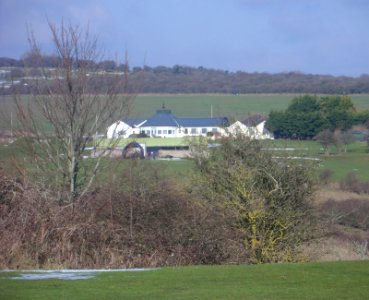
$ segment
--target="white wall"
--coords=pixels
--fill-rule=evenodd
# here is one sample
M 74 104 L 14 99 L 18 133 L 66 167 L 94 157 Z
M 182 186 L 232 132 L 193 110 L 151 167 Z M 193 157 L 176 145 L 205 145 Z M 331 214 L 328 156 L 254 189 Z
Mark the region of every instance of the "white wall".
M 137 133 L 139 133 L 139 129 L 137 128 L 133 128 L 124 122 L 122 121 L 118 121 L 108 127 L 107 134 L 107 138 L 116 138 L 121 137 L 126 138 L 137 131 Z
M 239 134 L 249 137 L 251 139 L 256 139 L 260 140 L 267 139 L 274 139 L 274 137 L 270 134 L 265 134 L 264 131 L 265 121 L 262 122 L 256 126 L 255 127 L 251 126 L 250 127 L 238 121 L 237 121 L 231 125 L 227 128 L 227 133 L 231 135 L 235 136 Z
M 199 136 L 207 136 L 207 133 L 211 132 L 215 133 L 215 132 L 221 135 L 225 135 L 225 129 L 218 127 L 186 127 L 168 126 L 152 127 L 150 126 L 132 127 L 124 122 L 122 121 L 118 121 L 108 127 L 107 134 L 107 138 L 116 138 L 120 137 L 125 138 L 129 137 L 132 134 L 138 134 L 143 132 L 149 136 L 154 137 L 163 137 L 167 138 L 174 137 Z M 213 130 L 216 129 L 216 131 Z
M 174 127 L 168 126 L 153 127 L 149 126 L 144 126 L 140 127 L 140 132 L 143 132 L 149 136 L 164 137 L 181 137 L 180 131 L 178 127 L 172 126 Z
M 141 127 L 140 128 L 140 132 L 143 132 L 149 136 L 162 137 L 168 138 L 173 137 L 197 136 L 206 136 L 208 132 L 214 132 L 213 129 L 216 128 L 216 132 L 221 133 L 219 134 L 224 134 L 224 129 L 217 127 L 185 127 L 187 128 L 181 127 L 160 127 L 155 127 L 143 126 Z

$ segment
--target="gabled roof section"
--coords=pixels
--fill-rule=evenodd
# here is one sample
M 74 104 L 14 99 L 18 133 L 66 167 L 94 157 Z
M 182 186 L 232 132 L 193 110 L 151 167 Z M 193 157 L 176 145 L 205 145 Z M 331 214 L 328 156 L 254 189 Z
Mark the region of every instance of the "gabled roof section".
M 136 118 L 130 118 L 126 120 L 122 120 L 131 127 L 142 127 L 140 126 L 149 127 L 225 127 L 229 126 L 229 122 L 228 118 L 224 117 L 214 117 L 216 118 L 208 117 L 198 117 L 192 118 L 188 117 L 184 118 L 178 118 L 172 114 L 171 110 L 165 108 L 165 105 L 163 104 L 162 108 L 156 111 L 156 113 L 148 119 Z
M 255 126 L 261 123 L 262 122 L 267 120 L 267 116 L 260 114 L 252 114 L 248 116 L 242 121 L 241 121 L 242 123 L 248 126 Z
M 177 120 L 181 127 L 224 127 L 229 126 L 229 123 L 228 118 L 224 117 L 218 117 L 214 118 L 208 117 L 204 117 L 200 118 L 178 118 Z
M 171 110 L 165 109 L 163 106 L 163 109 L 157 110 L 156 114 L 149 118 L 145 124 L 143 125 L 153 127 L 158 126 L 162 126 L 179 127 L 179 125 L 177 121 L 177 119 L 171 112 Z

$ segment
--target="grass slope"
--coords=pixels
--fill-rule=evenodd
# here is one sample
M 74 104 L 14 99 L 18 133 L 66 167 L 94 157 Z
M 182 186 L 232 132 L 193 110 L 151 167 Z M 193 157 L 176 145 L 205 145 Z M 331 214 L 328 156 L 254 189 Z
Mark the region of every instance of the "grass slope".
M 6 300 L 29 299 L 66 299 L 70 300 L 95 299 L 251 299 L 369 299 L 369 261 L 354 261 L 347 262 L 292 264 L 249 265 L 229 266 L 197 266 L 177 268 L 166 268 L 144 272 L 100 273 L 96 278 L 87 280 L 64 281 L 55 279 L 31 281 L 15 280 L 9 278 L 19 273 L 0 273 L 0 299 Z
M 281 110 L 286 109 L 293 98 L 300 94 L 242 94 L 237 96 L 217 94 L 211 95 L 202 94 L 194 95 L 158 95 L 140 95 L 135 99 L 132 116 L 146 117 L 150 116 L 165 103 L 166 107 L 172 110 L 175 115 L 192 117 L 199 116 L 210 116 L 212 108 L 214 116 L 228 116 L 228 117 L 242 120 L 246 117 L 248 113 L 261 113 L 268 114 L 273 110 Z M 355 106 L 358 110 L 369 109 L 369 95 L 350 95 Z
M 203 117 L 211 115 L 211 109 L 213 112 L 213 116 L 227 116 L 231 118 L 242 120 L 250 113 L 261 113 L 268 114 L 272 110 L 282 110 L 287 108 L 292 99 L 301 94 L 242 94 L 237 96 L 225 94 L 211 94 L 213 95 L 203 94 L 180 95 L 174 94 L 159 94 L 147 95 L 139 95 L 135 98 L 131 114 L 131 117 L 149 117 L 153 115 L 157 109 L 161 108 L 164 102 L 168 109 L 171 109 L 173 113 L 179 117 Z M 0 96 L 0 112 L 8 114 L 7 118 L 0 114 L 0 130 L 9 130 L 10 126 L 10 113 L 13 101 L 11 96 Z M 369 109 L 369 94 L 361 95 L 349 95 L 358 110 Z M 23 100 L 28 104 L 28 96 L 24 95 Z M 14 115 L 15 117 L 15 112 L 13 108 Z

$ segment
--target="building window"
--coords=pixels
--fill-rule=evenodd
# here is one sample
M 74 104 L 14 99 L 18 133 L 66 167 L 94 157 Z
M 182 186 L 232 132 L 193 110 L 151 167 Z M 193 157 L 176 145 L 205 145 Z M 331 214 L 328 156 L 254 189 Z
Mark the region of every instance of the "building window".
M 214 133 L 218 131 L 217 128 L 212 128 L 212 132 Z
M 188 129 L 186 127 L 184 130 L 185 135 L 186 134 L 188 134 Z
M 159 136 L 160 135 L 162 134 L 162 130 L 158 130 L 157 132 Z
M 163 130 L 163 134 L 167 134 L 167 130 Z
M 206 128 L 202 128 L 201 131 L 202 134 L 206 134 L 207 133 L 207 129 Z
M 168 134 L 172 134 L 172 130 L 168 130 Z
M 197 134 L 197 129 L 195 128 L 191 128 L 191 134 Z

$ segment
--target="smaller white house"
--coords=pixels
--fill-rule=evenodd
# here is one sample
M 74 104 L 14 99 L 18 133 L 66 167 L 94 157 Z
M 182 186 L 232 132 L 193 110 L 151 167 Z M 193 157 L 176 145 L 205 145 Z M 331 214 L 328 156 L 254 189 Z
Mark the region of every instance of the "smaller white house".
M 267 139 L 274 139 L 273 135 L 265 128 L 265 125 L 266 121 L 261 121 L 258 125 L 254 126 L 248 126 L 243 123 L 239 121 L 237 121 L 231 125 L 227 128 L 227 132 L 229 135 L 236 136 L 241 135 L 249 137 L 251 139 L 256 139 L 260 140 Z
M 126 138 L 133 134 L 138 134 L 142 131 L 140 131 L 140 126 L 141 126 L 147 121 L 144 119 L 128 119 L 124 121 L 120 120 L 118 121 L 109 126 L 107 130 L 107 138 L 111 139 L 112 138 L 117 138 L 119 137 Z
M 256 124 L 256 129 L 257 135 L 256 139 L 274 139 L 274 135 L 268 130 L 265 127 L 265 125 L 266 121 L 262 121 L 262 122 L 257 125 Z
M 247 126 L 241 122 L 240 121 L 236 121 L 227 128 L 227 132 L 229 135 L 236 136 L 242 135 L 243 136 L 253 137 L 255 134 L 255 132 L 254 127 Z

